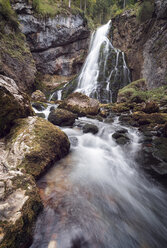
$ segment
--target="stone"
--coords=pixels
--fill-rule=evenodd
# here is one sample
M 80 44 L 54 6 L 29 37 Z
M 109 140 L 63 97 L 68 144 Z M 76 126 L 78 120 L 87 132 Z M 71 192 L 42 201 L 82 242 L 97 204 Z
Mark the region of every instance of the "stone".
M 72 112 L 77 114 L 78 116 L 93 115 L 97 115 L 99 111 L 99 102 L 95 99 L 90 98 L 87 96 L 83 94 L 78 92 L 74 92 L 65 99 L 59 106 L 59 108 L 63 108 L 68 110 Z
M 86 123 L 83 127 L 83 133 L 90 133 L 94 134 L 98 133 L 99 130 L 97 126 L 96 125 L 87 123 L 87 125 Z
M 0 110 L 1 108 L 0 115 L 0 136 L 4 136 L 8 132 L 12 126 L 15 119 L 20 118 L 26 117 L 34 114 L 33 110 L 32 110 L 30 102 L 28 97 L 25 93 L 21 92 L 13 79 L 0 75 Z
M 36 116 L 43 118 L 45 118 L 46 117 L 44 113 L 36 113 Z
M 32 105 L 32 107 L 39 111 L 44 111 L 42 110 L 46 109 L 47 105 L 43 103 L 39 102 L 33 102 Z
M 64 132 L 46 120 L 38 117 L 26 117 L 28 118 L 17 119 L 8 136 L 0 140 L 0 220 L 1 225 L 0 230 L 0 247 L 10 248 L 13 247 L 30 247 L 32 239 L 34 223 L 43 206 L 36 186 L 35 179 L 45 172 L 48 167 L 68 153 L 70 146 L 68 138 Z
M 157 103 L 152 101 L 148 102 L 147 101 L 143 109 L 141 110 L 144 112 L 150 114 L 150 113 L 154 113 L 159 112 L 159 107 Z
M 127 136 L 127 134 L 126 136 L 127 130 L 126 129 L 122 129 L 120 130 L 119 130 L 112 134 L 112 136 L 115 140 L 117 144 L 122 145 L 124 145 L 130 142 L 130 140 Z
M 36 91 L 32 93 L 31 98 L 32 101 L 39 102 L 37 101 L 42 102 L 46 102 L 47 101 L 45 96 L 44 93 L 39 90 L 36 90 Z
M 48 117 L 48 120 L 55 125 L 62 126 L 72 126 L 74 124 L 75 120 L 77 117 L 77 115 L 67 110 L 62 109 L 58 109 L 58 108 L 56 109 L 51 111 Z

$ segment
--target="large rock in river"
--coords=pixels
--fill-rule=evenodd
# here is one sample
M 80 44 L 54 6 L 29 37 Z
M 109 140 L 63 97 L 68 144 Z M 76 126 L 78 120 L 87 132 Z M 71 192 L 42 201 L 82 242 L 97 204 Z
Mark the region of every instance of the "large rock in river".
M 74 124 L 75 120 L 77 117 L 77 115 L 67 110 L 61 109 L 56 109 L 51 111 L 48 117 L 48 120 L 55 125 L 62 126 L 70 126 Z
M 0 136 L 4 136 L 10 129 L 13 124 L 13 121 L 18 118 L 25 117 L 30 116 L 28 115 L 33 115 L 33 112 L 28 96 L 20 91 L 14 80 L 4 76 L 0 75 L 0 110 L 1 108 L 0 115 Z
M 68 110 L 72 112 L 77 114 L 78 116 L 93 115 L 97 115 L 100 107 L 99 108 L 99 103 L 97 100 L 90 98 L 87 96 L 83 94 L 78 92 L 75 92 L 70 95 L 69 95 L 67 99 L 62 102 L 59 106 L 59 108 L 63 108 Z
M 66 135 L 58 128 L 44 119 L 37 117 L 30 117 L 23 119 L 18 119 L 6 139 L 0 140 L 0 248 L 13 248 L 28 247 L 31 245 L 32 237 L 32 227 L 37 216 L 42 207 L 42 205 L 36 186 L 34 179 L 43 173 L 49 165 L 67 154 L 69 150 L 70 144 Z

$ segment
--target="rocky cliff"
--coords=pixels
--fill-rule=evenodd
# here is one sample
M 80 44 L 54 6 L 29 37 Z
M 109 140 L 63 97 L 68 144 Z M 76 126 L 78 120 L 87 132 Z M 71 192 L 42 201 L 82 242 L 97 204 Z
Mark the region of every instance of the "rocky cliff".
M 42 74 L 61 75 L 65 75 L 67 76 L 78 73 L 81 67 L 88 47 L 88 43 L 90 32 L 87 26 L 87 23 L 85 18 L 79 14 L 74 15 L 70 13 L 67 17 L 65 14 L 60 14 L 53 17 L 42 17 L 34 12 L 32 6 L 27 4 L 25 0 L 14 0 L 13 3 L 13 7 L 16 11 L 20 22 L 22 31 L 26 36 L 31 51 L 36 63 L 37 68 Z
M 152 18 L 141 24 L 137 22 L 136 15 L 131 11 L 127 11 L 123 14 L 113 19 L 113 45 L 118 48 L 122 50 L 126 53 L 127 57 L 128 64 L 131 71 L 132 77 L 132 82 L 140 78 L 145 78 L 149 89 L 157 87 L 162 85 L 167 84 L 167 42 L 166 44 L 167 36 L 167 0 L 163 1 L 155 0 L 155 10 L 153 14 Z
M 2 5 L 0 2 L 0 74 L 2 74 L 13 79 L 21 90 L 24 91 L 29 92 L 33 89 L 35 77 L 36 69 L 35 63 L 27 43 L 24 35 L 20 31 L 18 27 L 18 22 L 16 17 L 9 4 L 8 9 L 3 6 L 4 2 Z

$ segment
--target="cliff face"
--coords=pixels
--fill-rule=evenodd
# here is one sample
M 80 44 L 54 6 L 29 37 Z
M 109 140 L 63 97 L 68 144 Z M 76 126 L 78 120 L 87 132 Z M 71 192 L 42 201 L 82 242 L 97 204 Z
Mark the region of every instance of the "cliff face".
M 27 5 L 25 0 L 14 0 L 13 7 L 18 14 L 18 17 L 21 24 L 22 31 L 26 36 L 30 49 L 35 60 L 38 71 L 44 74 L 66 75 L 67 76 L 77 73 L 81 67 L 88 47 L 88 43 L 90 32 L 87 26 L 86 21 L 80 14 L 74 15 L 65 16 L 61 13 L 53 18 L 47 17 L 41 18 L 35 14 L 32 9 L 31 5 Z
M 122 50 L 126 53 L 127 57 L 128 64 L 131 71 L 132 76 L 132 80 L 134 81 L 140 78 L 145 78 L 149 89 L 157 87 L 162 85 L 167 84 L 167 25 L 167 1 L 164 2 L 156 0 L 155 3 L 155 11 L 152 19 L 146 21 L 145 23 L 139 24 L 136 19 L 136 15 L 132 15 L 130 11 L 127 11 L 122 15 L 113 19 L 113 45 L 118 48 Z
M 30 92 L 33 88 L 35 78 L 36 68 L 32 55 L 28 46 L 26 42 L 25 36 L 21 33 L 19 29 L 15 30 L 14 29 L 7 19 L 4 18 L 0 8 L 0 74 L 2 74 L 13 79 L 21 90 L 26 92 Z

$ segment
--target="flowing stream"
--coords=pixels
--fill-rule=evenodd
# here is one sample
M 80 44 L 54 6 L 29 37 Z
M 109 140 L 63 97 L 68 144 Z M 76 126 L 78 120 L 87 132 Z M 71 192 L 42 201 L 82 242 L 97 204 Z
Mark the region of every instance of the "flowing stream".
M 117 116 L 113 123 L 109 124 L 95 120 L 89 119 L 85 117 L 78 120 L 73 128 L 63 128 L 71 142 L 71 150 L 68 156 L 58 162 L 49 171 L 49 172 L 38 181 L 38 185 L 45 207 L 36 224 L 35 230 L 34 241 L 31 248 L 165 248 L 167 245 L 167 201 L 165 192 L 151 181 L 146 178 L 141 170 L 135 160 L 137 154 L 140 148 L 140 140 L 141 136 L 136 129 L 120 126 Z M 118 145 L 112 137 L 113 132 L 122 128 L 128 131 L 127 135 L 130 139 L 130 143 L 123 146 Z M 91 123 L 98 126 L 99 132 L 95 135 L 89 133 L 84 134 L 81 127 L 86 123 Z

